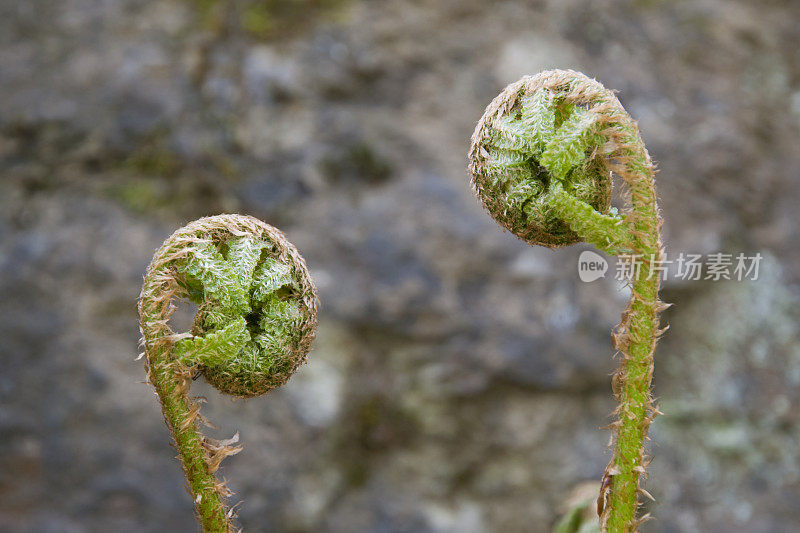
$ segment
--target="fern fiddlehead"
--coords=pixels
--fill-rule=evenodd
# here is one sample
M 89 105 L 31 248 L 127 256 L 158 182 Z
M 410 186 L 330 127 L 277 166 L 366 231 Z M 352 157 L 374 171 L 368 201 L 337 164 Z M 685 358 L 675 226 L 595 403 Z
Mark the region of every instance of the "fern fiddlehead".
M 605 472 L 597 508 L 605 531 L 633 532 L 646 517 L 637 517 L 639 492 L 649 496 L 639 484 L 649 460 L 643 448 L 650 424 L 658 411 L 650 394 L 656 341 L 660 335 L 658 314 L 666 306 L 658 300 L 660 277 L 655 266 L 662 255 L 659 215 L 654 182 L 655 170 L 636 125 L 611 91 L 579 72 L 553 69 L 520 80 L 510 85 L 490 103 L 476 127 L 468 156 L 473 188 L 482 204 L 500 225 L 530 244 L 556 248 L 583 240 L 608 253 L 635 263 L 630 302 L 612 338 L 622 360 L 613 380 L 613 391 L 619 402 L 616 421 L 611 425 L 614 435 L 614 455 Z M 620 214 L 610 207 L 612 175 L 620 177 L 626 186 L 627 206 Z
M 198 422 L 202 421 L 199 399 L 188 397 L 191 382 L 198 372 L 219 391 L 238 397 L 247 398 L 263 394 L 283 384 L 305 360 L 316 331 L 318 305 L 315 287 L 301 255 L 279 230 L 252 217 L 239 215 L 220 215 L 199 219 L 176 231 L 161 246 L 148 267 L 138 305 L 148 381 L 154 386 L 186 476 L 197 514 L 205 532 L 229 532 L 232 513 L 224 501 L 231 491 L 213 476 L 223 458 L 238 452 L 237 437 L 219 442 L 201 434 Z M 198 309 L 190 332 L 175 333 L 168 325 L 177 299 L 186 299 L 196 304 Z

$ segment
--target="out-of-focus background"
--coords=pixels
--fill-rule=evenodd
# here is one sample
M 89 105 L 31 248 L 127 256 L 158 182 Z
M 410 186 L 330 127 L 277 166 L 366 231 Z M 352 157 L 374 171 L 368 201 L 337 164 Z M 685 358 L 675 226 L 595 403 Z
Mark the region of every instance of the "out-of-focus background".
M 788 1 L 583 1 L 129 0 L 1 1 L 0 9 L 0 532 L 195 532 L 190 501 L 154 396 L 138 360 L 136 298 L 151 254 L 174 229 L 199 216 L 228 212 L 249 213 L 283 229 L 307 259 L 322 299 L 320 330 L 309 361 L 282 390 L 245 402 L 230 402 L 199 381 L 192 390 L 210 398 L 204 412 L 224 438 L 239 430 L 246 448 L 221 469 L 239 500 L 239 521 L 247 532 L 549 532 L 574 487 L 600 476 L 611 454 L 607 448 L 613 357 L 609 334 L 628 298 L 611 276 L 588 284 L 577 279 L 577 257 L 586 245 L 554 251 L 530 247 L 501 231 L 472 198 L 465 166 L 469 137 L 486 104 L 509 82 L 548 67 L 578 68 L 614 89 L 640 125 L 649 150 L 659 164 L 658 184 L 668 254 L 762 253 L 758 281 L 665 281 L 662 299 L 677 304 L 664 315 L 671 328 L 658 349 L 655 392 L 666 415 L 654 422 L 649 511 L 657 518 L 642 528 L 650 532 L 790 532 L 800 523 L 800 376 L 798 206 L 800 199 L 800 3 Z

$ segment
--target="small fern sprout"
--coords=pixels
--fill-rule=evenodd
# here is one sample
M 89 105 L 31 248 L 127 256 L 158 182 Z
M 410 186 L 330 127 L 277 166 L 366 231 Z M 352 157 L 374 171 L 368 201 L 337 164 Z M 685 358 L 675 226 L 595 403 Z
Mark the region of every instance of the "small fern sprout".
M 236 397 L 247 398 L 260 395 L 284 384 L 305 360 L 316 331 L 318 302 L 315 287 L 302 256 L 279 230 L 252 217 L 239 215 L 220 215 L 199 219 L 176 231 L 159 248 L 147 270 L 138 306 L 148 381 L 154 386 L 185 473 L 198 516 L 204 531 L 216 533 L 232 531 L 231 520 L 233 513 L 224 500 L 232 493 L 214 475 L 222 459 L 239 452 L 238 435 L 219 442 L 200 433 L 200 399 L 188 397 L 191 381 L 200 374 L 219 391 Z M 169 324 L 177 299 L 188 300 L 199 306 L 190 332 L 174 332 Z
M 650 393 L 656 341 L 661 334 L 658 315 L 666 307 L 658 298 L 660 272 L 652 266 L 661 259 L 660 220 L 655 189 L 655 170 L 635 123 L 610 90 L 579 72 L 553 69 L 512 83 L 490 103 L 474 132 L 468 156 L 473 188 L 480 201 L 499 224 L 529 244 L 557 248 L 583 240 L 623 260 L 636 262 L 629 271 L 639 273 L 631 282 L 632 298 L 612 338 L 622 360 L 613 380 L 613 392 L 619 403 L 616 421 L 611 425 L 614 435 L 614 454 L 603 477 L 597 511 L 605 531 L 633 532 L 646 517 L 637 517 L 639 493 L 650 496 L 639 484 L 649 460 L 643 447 L 651 421 L 658 412 Z M 621 214 L 610 206 L 613 175 L 622 179 L 627 205 Z

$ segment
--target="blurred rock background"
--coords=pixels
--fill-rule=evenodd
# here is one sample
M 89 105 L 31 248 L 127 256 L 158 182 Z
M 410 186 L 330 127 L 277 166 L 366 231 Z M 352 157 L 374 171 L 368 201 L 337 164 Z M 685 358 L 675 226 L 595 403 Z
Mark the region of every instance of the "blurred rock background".
M 800 372 L 798 219 L 800 151 L 800 3 L 774 0 L 606 1 L 163 0 L 1 0 L 0 19 L 0 532 L 196 531 L 191 505 L 151 388 L 142 384 L 135 302 L 151 254 L 174 229 L 193 218 L 223 212 L 249 213 L 283 229 L 305 256 L 322 292 L 321 326 L 310 361 L 286 387 L 262 399 L 232 403 L 198 381 L 192 389 L 210 398 L 204 411 L 225 438 L 240 429 L 246 449 L 221 469 L 240 499 L 239 519 L 247 532 L 549 532 L 572 488 L 600 476 L 609 458 L 605 425 L 613 405 L 609 383 L 614 366 L 609 334 L 628 298 L 611 277 L 584 285 L 577 278 L 578 246 L 556 252 L 527 246 L 501 231 L 472 199 L 464 166 L 469 137 L 486 104 L 509 82 L 548 67 L 576 67 L 619 91 L 661 169 L 658 180 L 668 253 L 761 252 L 765 257 L 757 282 L 665 282 L 663 298 L 676 304 L 664 317 L 673 326 L 658 349 L 655 391 L 666 414 L 654 423 L 649 511 L 658 518 L 642 527 L 645 532 L 790 532 L 800 523 Z

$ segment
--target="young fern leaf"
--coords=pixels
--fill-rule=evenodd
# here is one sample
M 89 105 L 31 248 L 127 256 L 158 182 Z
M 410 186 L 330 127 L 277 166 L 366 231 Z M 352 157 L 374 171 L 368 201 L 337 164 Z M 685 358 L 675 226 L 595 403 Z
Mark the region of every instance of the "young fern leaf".
M 247 237 L 239 237 L 228 242 L 227 251 L 227 259 L 238 279 L 239 284 L 247 294 L 252 289 L 254 282 L 257 286 L 257 282 L 253 278 L 253 274 L 257 266 L 262 259 L 262 252 L 267 248 L 266 243 Z
M 539 160 L 540 165 L 545 167 L 553 177 L 559 180 L 564 180 L 570 171 L 585 160 L 587 152 L 590 148 L 605 141 L 594 133 L 596 118 L 586 111 L 579 107 L 573 107 L 573 112 L 550 137 Z
M 518 127 L 521 131 L 520 135 L 531 138 L 535 144 L 536 149 L 533 153 L 537 156 L 543 151 L 545 146 L 552 137 L 556 129 L 556 114 L 553 108 L 553 97 L 549 90 L 541 90 L 529 96 L 523 96 L 520 100 L 521 108 L 520 113 L 521 123 Z
M 185 366 L 190 367 L 196 365 L 210 366 L 223 364 L 227 361 L 235 361 L 237 357 L 251 338 L 247 328 L 246 320 L 241 316 L 233 319 L 230 323 L 215 331 L 210 332 L 204 335 L 180 340 L 174 345 L 173 352 L 175 359 Z
M 639 486 L 649 462 L 643 445 L 653 418 L 658 412 L 650 393 L 655 345 L 660 332 L 658 315 L 665 306 L 658 300 L 659 273 L 651 268 L 661 257 L 660 219 L 655 195 L 655 171 L 636 125 L 612 93 L 595 80 L 574 71 L 555 70 L 524 78 L 510 85 L 488 105 L 474 132 L 468 156 L 473 188 L 484 206 L 500 225 L 530 244 L 555 248 L 585 240 L 606 252 L 637 263 L 631 271 L 639 273 L 632 283 L 632 298 L 612 339 L 622 357 L 620 367 L 613 379 L 613 391 L 620 404 L 615 413 L 619 419 L 611 425 L 614 433 L 614 455 L 604 475 L 598 509 L 604 530 L 616 533 L 634 532 L 643 518 L 637 518 Z M 621 178 L 627 186 L 630 205 L 621 217 L 610 206 L 612 174 Z M 513 148 L 515 172 L 505 172 L 503 182 L 495 177 Z
M 529 137 L 526 132 L 525 126 L 517 121 L 513 121 L 505 117 L 501 117 L 494 125 L 494 130 L 496 133 L 493 137 L 493 145 L 501 149 L 517 152 L 519 157 L 527 158 L 526 154 L 537 151 L 541 151 L 541 147 L 537 140 Z
M 186 475 L 198 517 L 205 532 L 219 533 L 233 531 L 230 522 L 233 513 L 224 502 L 230 491 L 214 475 L 222 459 L 239 451 L 236 440 L 216 441 L 201 434 L 199 426 L 199 402 L 187 396 L 191 382 L 198 371 L 213 386 L 223 393 L 245 398 L 263 394 L 284 383 L 305 360 L 316 331 L 318 305 L 315 287 L 302 257 L 280 231 L 252 217 L 237 215 L 221 215 L 199 219 L 178 230 L 164 242 L 148 268 L 138 305 L 148 380 L 154 386 Z M 184 333 L 174 333 L 168 323 L 175 308 L 173 299 L 187 298 L 199 305 L 192 330 Z

